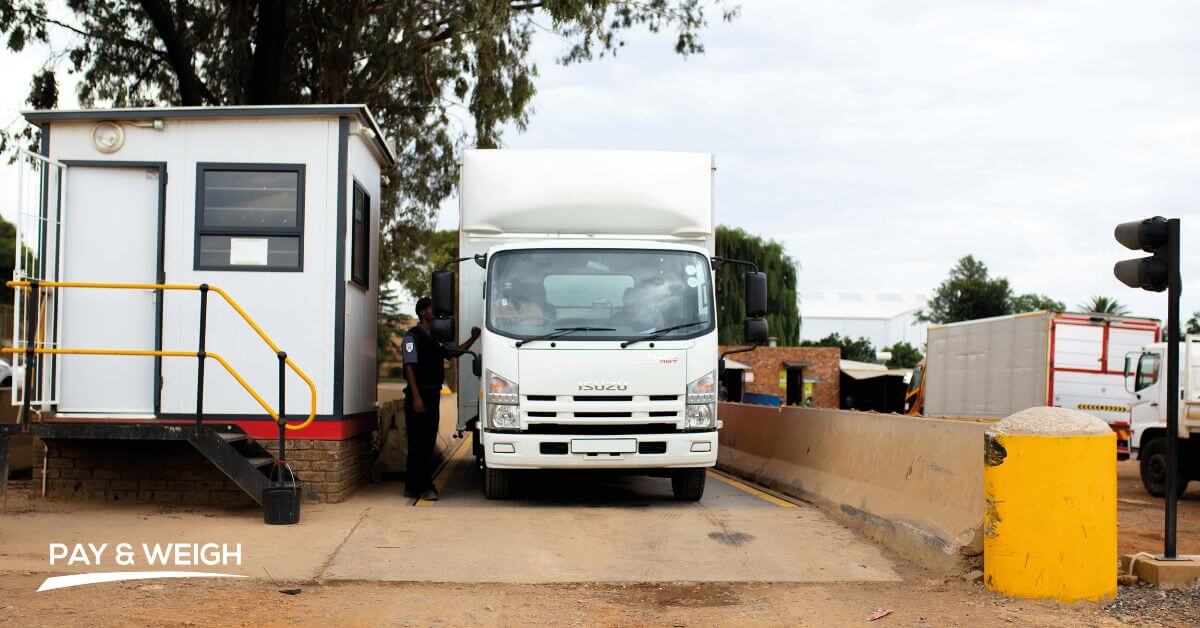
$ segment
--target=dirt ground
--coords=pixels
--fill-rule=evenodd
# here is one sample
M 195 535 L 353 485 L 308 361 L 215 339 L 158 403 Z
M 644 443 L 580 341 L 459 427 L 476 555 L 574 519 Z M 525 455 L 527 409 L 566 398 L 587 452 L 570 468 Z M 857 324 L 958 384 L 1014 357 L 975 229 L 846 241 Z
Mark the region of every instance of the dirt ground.
M 580 625 L 840 625 L 865 623 L 870 616 L 887 613 L 872 623 L 900 623 L 906 625 L 1200 625 L 1200 591 L 1160 591 L 1141 586 L 1121 587 L 1117 599 L 1105 604 L 1064 605 L 1007 598 L 988 592 L 977 582 L 937 577 L 894 557 L 903 582 L 824 583 L 766 583 L 552 584 L 548 585 L 338 581 L 290 582 L 260 580 L 189 580 L 112 583 L 40 594 L 34 591 L 48 573 L 0 571 L 0 625 L 53 625 L 87 623 L 91 625 L 372 625 L 557 624 Z M 1161 551 L 1162 502 L 1146 494 L 1139 481 L 1135 462 L 1119 464 L 1120 552 Z M 1180 552 L 1200 554 L 1200 486 L 1194 486 L 1180 503 Z
M 1163 500 L 1149 495 L 1141 485 L 1137 460 L 1118 462 L 1118 549 L 1120 554 L 1131 554 L 1139 552 L 1161 553 L 1163 549 L 1164 511 Z M 1200 482 L 1192 482 L 1183 496 L 1178 502 L 1177 535 L 1178 553 L 1200 555 Z
M 322 584 L 257 581 L 118 583 L 55 591 L 52 595 L 33 593 L 42 578 L 37 575 L 6 575 L 0 605 L 0 622 L 25 625 L 44 624 L 231 625 L 373 625 L 385 623 L 406 626 L 483 624 L 490 625 L 556 624 L 579 625 L 840 625 L 861 623 L 878 610 L 892 611 L 877 622 L 910 625 L 963 625 L 1030 624 L 1054 626 L 1120 624 L 1117 618 L 1094 606 L 1080 605 L 1073 607 L 1008 599 L 986 592 L 979 584 L 923 578 L 902 583 L 813 584 L 611 584 L 481 585 L 343 582 Z

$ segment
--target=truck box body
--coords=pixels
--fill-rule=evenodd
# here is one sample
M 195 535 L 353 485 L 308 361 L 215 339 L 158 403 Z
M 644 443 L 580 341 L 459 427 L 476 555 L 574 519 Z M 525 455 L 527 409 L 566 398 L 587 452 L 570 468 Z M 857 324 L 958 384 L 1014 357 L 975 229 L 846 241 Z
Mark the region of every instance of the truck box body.
M 1045 405 L 1077 409 L 1094 415 L 1119 428 L 1127 427 L 1129 398 L 1124 385 L 1125 356 L 1158 339 L 1159 323 L 1152 319 L 1052 312 L 1035 312 L 930 327 L 928 332 L 925 413 L 930 416 L 1002 418 L 1026 408 Z
M 460 203 L 460 257 L 487 256 L 484 268 L 467 260 L 458 271 L 459 339 L 473 326 L 483 330 L 479 346 L 483 380 L 492 374 L 516 388 L 520 427 L 491 429 L 490 395 L 469 368 L 459 368 L 459 428 L 473 430 L 488 469 L 541 468 L 647 468 L 712 466 L 716 457 L 715 404 L 711 430 L 688 429 L 685 424 L 689 385 L 715 372 L 717 362 L 716 321 L 711 257 L 715 247 L 712 156 L 707 154 L 653 152 L 468 150 L 463 155 Z M 622 342 L 655 329 L 682 323 L 698 323 L 651 341 L 621 346 Z M 654 324 L 637 322 L 634 300 L 652 300 L 660 318 Z M 607 331 L 570 332 L 554 339 L 517 343 L 568 326 L 602 327 Z M 519 324 L 504 318 L 516 308 L 537 313 Z

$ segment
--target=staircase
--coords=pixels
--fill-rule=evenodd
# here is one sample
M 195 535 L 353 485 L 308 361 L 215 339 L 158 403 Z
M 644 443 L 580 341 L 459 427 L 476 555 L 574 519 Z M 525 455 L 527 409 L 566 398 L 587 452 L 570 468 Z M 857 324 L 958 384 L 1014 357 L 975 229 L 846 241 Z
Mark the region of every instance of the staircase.
M 231 426 L 220 427 L 205 427 L 198 432 L 190 429 L 185 429 L 189 434 L 188 441 L 202 454 L 257 502 L 262 505 L 262 490 L 271 485 L 271 474 L 275 467 L 276 459 L 259 443 L 244 433 Z

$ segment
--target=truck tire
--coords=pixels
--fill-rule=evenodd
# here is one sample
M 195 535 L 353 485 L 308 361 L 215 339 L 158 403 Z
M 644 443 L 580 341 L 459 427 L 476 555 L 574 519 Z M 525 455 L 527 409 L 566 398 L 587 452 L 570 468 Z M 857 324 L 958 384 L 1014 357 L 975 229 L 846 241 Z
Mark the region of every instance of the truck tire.
M 697 502 L 703 497 L 706 479 L 706 468 L 689 468 L 678 470 L 672 475 L 671 479 L 674 498 L 679 501 Z
M 489 500 L 504 500 L 510 497 L 512 489 L 511 476 L 511 472 L 505 469 L 485 468 L 484 489 L 485 498 Z
M 1139 471 L 1142 482 L 1147 491 L 1153 496 L 1162 497 L 1166 496 L 1167 466 L 1167 438 L 1163 435 L 1150 440 L 1139 452 Z M 1177 492 L 1177 496 L 1181 496 L 1186 490 L 1189 481 L 1182 464 L 1178 472 L 1179 478 Z

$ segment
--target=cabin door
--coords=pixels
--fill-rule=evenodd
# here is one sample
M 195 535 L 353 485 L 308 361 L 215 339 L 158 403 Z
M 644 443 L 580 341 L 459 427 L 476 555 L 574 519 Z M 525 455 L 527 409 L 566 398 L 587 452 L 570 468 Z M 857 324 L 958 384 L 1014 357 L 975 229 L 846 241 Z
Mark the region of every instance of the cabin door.
M 69 186 L 63 220 L 62 281 L 157 284 L 159 263 L 160 169 L 155 165 L 73 165 L 68 161 Z M 124 349 L 152 350 L 156 347 L 157 295 L 154 290 L 64 288 L 60 292 L 60 347 L 67 348 Z M 158 380 L 155 356 L 122 356 L 63 355 L 58 359 L 59 412 L 152 415 L 155 410 L 155 392 Z

